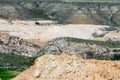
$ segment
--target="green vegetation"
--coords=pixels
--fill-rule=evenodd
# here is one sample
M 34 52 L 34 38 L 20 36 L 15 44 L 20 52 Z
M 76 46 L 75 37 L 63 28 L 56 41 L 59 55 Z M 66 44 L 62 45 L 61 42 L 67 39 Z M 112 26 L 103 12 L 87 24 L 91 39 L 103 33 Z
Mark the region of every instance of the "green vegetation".
M 120 54 L 115 54 L 114 57 L 115 60 L 120 60 Z
M 80 43 L 85 43 L 94 44 L 98 45 L 103 46 L 114 48 L 120 48 L 120 41 L 113 42 L 111 41 L 103 41 L 105 42 L 101 41 L 96 41 L 90 40 L 86 40 L 75 38 L 68 38 L 68 42 L 69 41 Z
M 32 18 L 39 18 L 50 19 L 48 15 L 42 10 L 37 10 L 33 9 L 35 10 L 29 10 L 32 16 Z
M 3 44 L 3 41 L 0 40 L 0 44 Z
M 14 55 L 2 53 L 0 53 L 0 65 L 1 67 L 12 66 L 15 68 L 21 68 L 28 67 L 34 63 L 35 58 L 31 57 L 27 57 L 18 55 Z
M 0 79 L 3 80 L 9 80 L 13 78 L 19 74 L 21 72 L 13 69 L 10 69 L 0 68 Z
M 105 34 L 101 34 L 99 35 L 95 35 L 95 37 L 100 38 L 104 37 Z
M 120 0 L 65 0 L 63 1 L 70 2 L 112 2 L 116 3 L 120 2 Z
M 15 77 L 16 76 L 27 67 L 31 66 L 34 62 L 35 58 L 31 57 L 27 57 L 18 55 L 14 55 L 2 53 L 0 53 L 0 80 L 9 80 Z M 3 68 L 3 67 L 7 67 L 8 68 Z

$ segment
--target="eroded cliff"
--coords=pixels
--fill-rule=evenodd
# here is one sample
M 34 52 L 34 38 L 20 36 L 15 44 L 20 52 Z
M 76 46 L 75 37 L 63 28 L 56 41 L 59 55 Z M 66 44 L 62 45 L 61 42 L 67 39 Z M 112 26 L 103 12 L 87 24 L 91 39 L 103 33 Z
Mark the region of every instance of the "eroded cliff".
M 119 3 L 71 3 L 67 2 L 51 1 L 35 1 L 33 2 L 21 2 L 14 4 L 6 4 L 0 6 L 2 6 L 0 10 L 0 16 L 3 17 L 9 18 L 24 19 L 50 19 L 58 21 L 60 23 L 73 23 L 77 24 L 81 23 L 94 24 L 103 24 L 113 26 L 119 26 L 120 24 L 120 7 Z M 10 15 L 7 14 L 9 13 Z M 7 7 L 7 11 L 6 9 Z

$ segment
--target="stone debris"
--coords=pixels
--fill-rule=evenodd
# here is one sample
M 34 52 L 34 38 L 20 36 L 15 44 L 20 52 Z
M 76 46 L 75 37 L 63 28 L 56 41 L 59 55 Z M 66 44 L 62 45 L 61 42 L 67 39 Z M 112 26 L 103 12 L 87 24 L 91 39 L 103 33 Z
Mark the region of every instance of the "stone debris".
M 70 40 L 75 38 L 66 37 L 62 37 L 64 38 L 57 38 L 50 41 L 45 44 L 46 45 L 42 47 L 41 50 L 38 55 L 49 54 L 58 55 L 62 53 L 71 55 L 75 55 L 85 59 L 94 59 L 92 58 L 97 59 L 111 60 L 115 59 L 114 54 L 119 54 L 120 50 L 119 52 L 119 48 L 118 51 L 116 47 L 116 49 L 112 48 L 111 48 L 108 46 L 102 46 L 94 44 L 90 44 L 86 42 L 74 42 Z M 113 50 L 117 50 L 116 52 Z
M 97 60 L 86 60 L 76 56 L 64 55 L 54 55 L 50 54 L 48 55 L 44 55 L 36 59 L 35 64 L 28 69 L 23 72 L 20 74 L 15 78 L 12 80 L 119 80 L 120 78 L 120 61 L 113 61 Z

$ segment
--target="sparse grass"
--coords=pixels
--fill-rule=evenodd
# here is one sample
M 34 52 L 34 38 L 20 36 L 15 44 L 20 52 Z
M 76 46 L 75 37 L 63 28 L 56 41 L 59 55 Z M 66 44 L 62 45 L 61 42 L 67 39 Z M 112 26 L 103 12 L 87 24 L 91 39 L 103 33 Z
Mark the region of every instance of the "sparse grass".
M 68 42 L 69 41 L 80 43 L 85 43 L 94 44 L 98 45 L 103 46 L 114 48 L 120 48 L 120 41 L 113 42 L 111 41 L 103 41 L 105 42 L 101 41 L 103 42 L 99 41 L 87 40 L 80 39 L 76 38 L 68 38 Z
M 27 57 L 18 55 L 14 55 L 2 53 L 0 53 L 0 80 L 9 80 L 15 77 L 16 76 L 27 67 L 31 66 L 34 62 L 35 58 L 31 57 Z
M 50 19 L 48 15 L 42 10 L 29 10 L 32 16 L 32 18 L 39 18 Z
M 105 34 L 101 34 L 99 35 L 95 35 L 95 37 L 100 38 L 104 37 Z

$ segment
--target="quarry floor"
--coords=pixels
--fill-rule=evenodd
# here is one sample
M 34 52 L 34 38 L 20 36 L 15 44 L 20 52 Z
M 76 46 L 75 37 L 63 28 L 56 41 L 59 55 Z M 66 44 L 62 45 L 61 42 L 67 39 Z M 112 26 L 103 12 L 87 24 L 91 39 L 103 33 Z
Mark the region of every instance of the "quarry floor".
M 19 37 L 25 39 L 39 39 L 44 42 L 45 41 L 47 41 L 53 39 L 57 37 L 71 37 L 85 39 L 92 39 L 93 37 L 94 32 L 96 34 L 101 34 L 103 33 L 102 29 L 103 31 L 106 27 L 110 27 L 109 26 L 103 25 L 85 24 L 66 24 L 64 25 L 60 24 L 56 24 L 52 21 L 47 20 L 39 21 L 24 21 L 16 20 L 12 21 L 8 20 L 0 20 L 0 31 L 2 32 L 6 32 L 11 35 Z M 39 25 L 34 24 L 37 22 L 39 22 Z

